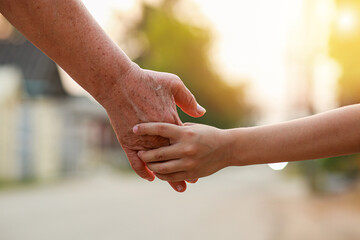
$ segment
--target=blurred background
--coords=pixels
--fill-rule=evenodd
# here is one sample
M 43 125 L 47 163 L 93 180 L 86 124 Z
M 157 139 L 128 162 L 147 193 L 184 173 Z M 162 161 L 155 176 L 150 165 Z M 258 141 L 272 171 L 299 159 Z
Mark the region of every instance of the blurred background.
M 349 156 L 286 164 L 264 165 L 225 169 L 190 186 L 184 194 L 175 193 L 165 182 L 157 180 L 153 183 L 145 182 L 133 173 L 108 121 L 105 111 L 62 70 L 29 42 L 0 15 L 0 239 L 9 240 L 76 239 L 249 239 L 256 240 L 337 239 L 360 240 L 360 155 Z M 208 124 L 221 128 L 244 127 L 275 123 L 314 114 L 342 106 L 360 103 L 360 2 L 356 0 L 237 0 L 210 1 L 202 0 L 84 0 L 85 5 L 105 30 L 134 61 L 144 68 L 178 74 L 208 112 L 203 118 L 193 119 L 179 111 L 182 120 Z

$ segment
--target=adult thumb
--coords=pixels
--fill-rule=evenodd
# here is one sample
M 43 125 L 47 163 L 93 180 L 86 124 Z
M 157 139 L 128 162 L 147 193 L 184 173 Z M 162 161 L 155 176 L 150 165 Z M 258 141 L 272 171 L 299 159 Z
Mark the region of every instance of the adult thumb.
M 176 84 L 173 90 L 173 93 L 176 104 L 187 114 L 193 117 L 200 117 L 204 115 L 206 111 L 203 107 L 198 104 L 194 96 L 193 95 L 186 87 L 181 81 L 178 84 Z

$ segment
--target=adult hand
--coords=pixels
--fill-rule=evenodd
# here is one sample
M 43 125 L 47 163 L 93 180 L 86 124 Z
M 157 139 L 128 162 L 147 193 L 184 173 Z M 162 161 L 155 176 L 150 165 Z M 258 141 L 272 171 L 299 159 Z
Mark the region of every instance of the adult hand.
M 125 151 L 134 170 L 141 176 L 152 181 L 155 177 L 136 156 L 136 151 L 149 149 L 153 147 L 158 147 L 168 143 L 166 139 L 136 137 L 131 130 L 136 123 L 151 121 L 164 121 L 170 123 L 181 124 L 176 112 L 175 101 L 187 113 L 196 117 L 203 115 L 204 110 L 197 110 L 197 105 L 195 99 L 185 87 L 179 78 L 174 75 L 143 70 L 133 63 L 126 55 L 106 34 L 87 10 L 82 1 L 74 0 L 0 0 L 0 11 L 18 30 L 66 71 L 71 77 L 105 107 L 109 115 L 111 122 L 119 140 Z M 185 190 L 186 184 L 172 184 L 175 189 L 179 186 Z
M 182 125 L 177 113 L 176 104 L 186 113 L 194 117 L 200 117 L 205 113 L 205 109 L 198 105 L 194 97 L 177 76 L 172 74 L 140 69 L 136 64 L 133 64 L 127 73 L 122 76 L 118 84 L 114 85 L 109 94 L 101 103 L 105 108 L 109 116 L 111 123 L 119 141 L 125 152 L 134 171 L 141 177 L 150 181 L 154 180 L 155 176 L 147 167 L 143 161 L 137 156 L 137 152 L 141 150 L 148 150 L 164 146 L 169 145 L 169 140 L 158 136 L 138 136 L 133 133 L 132 129 L 137 123 L 152 122 L 163 122 Z M 187 184 L 183 181 L 178 182 L 169 182 L 174 189 L 179 192 L 185 191 Z

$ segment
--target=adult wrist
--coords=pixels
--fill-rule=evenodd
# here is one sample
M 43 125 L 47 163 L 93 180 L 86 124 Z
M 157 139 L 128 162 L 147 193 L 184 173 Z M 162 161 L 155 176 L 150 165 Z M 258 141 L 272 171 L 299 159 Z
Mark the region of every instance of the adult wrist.
M 125 63 L 121 63 L 118 68 L 115 68 L 114 71 L 110 71 L 103 74 L 103 77 L 97 77 L 97 81 L 101 82 L 100 86 L 95 92 L 92 96 L 106 109 L 110 108 L 113 104 L 113 100 L 125 97 L 126 86 L 132 81 L 132 77 L 129 76 L 136 74 L 136 72 L 140 72 L 141 68 L 135 63 L 131 61 Z

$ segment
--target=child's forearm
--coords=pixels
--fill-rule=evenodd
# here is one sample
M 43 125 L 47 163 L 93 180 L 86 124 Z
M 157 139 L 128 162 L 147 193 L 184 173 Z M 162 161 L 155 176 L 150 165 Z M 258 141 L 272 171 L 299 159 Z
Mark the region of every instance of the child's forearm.
M 324 113 L 300 119 L 274 125 L 240 129 L 228 130 L 228 137 L 231 143 L 229 149 L 230 165 L 238 166 L 256 164 L 306 160 L 330 157 L 360 152 L 360 104 L 341 108 Z

